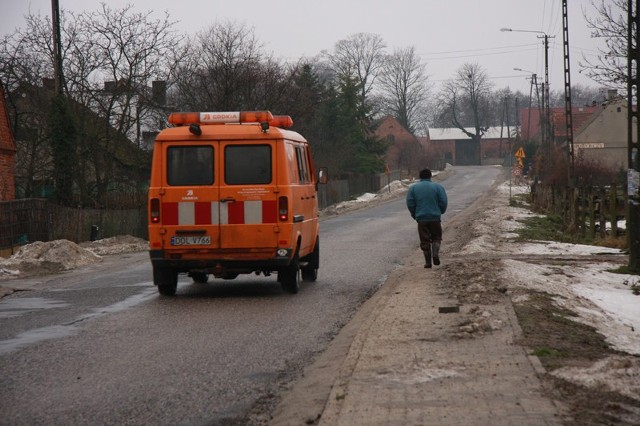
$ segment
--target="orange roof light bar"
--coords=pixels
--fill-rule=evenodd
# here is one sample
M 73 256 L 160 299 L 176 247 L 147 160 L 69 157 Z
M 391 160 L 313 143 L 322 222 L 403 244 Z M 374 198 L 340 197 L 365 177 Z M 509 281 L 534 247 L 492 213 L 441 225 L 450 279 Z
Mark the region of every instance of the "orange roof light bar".
M 269 123 L 270 126 L 284 128 L 288 128 L 293 126 L 293 121 L 291 117 L 287 115 L 277 115 L 273 117 L 273 118 Z
M 215 124 L 238 123 L 250 123 L 271 122 L 274 118 L 270 111 L 237 111 L 235 112 L 193 112 L 171 113 L 168 119 L 169 123 L 176 125 L 201 124 Z

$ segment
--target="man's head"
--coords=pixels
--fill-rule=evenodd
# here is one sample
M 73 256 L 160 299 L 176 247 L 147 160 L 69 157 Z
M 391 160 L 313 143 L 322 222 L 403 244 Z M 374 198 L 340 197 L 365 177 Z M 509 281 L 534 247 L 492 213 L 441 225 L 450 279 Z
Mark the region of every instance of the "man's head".
M 424 168 L 426 169 L 421 170 L 419 174 L 420 179 L 429 179 L 432 177 L 432 173 L 430 169 Z

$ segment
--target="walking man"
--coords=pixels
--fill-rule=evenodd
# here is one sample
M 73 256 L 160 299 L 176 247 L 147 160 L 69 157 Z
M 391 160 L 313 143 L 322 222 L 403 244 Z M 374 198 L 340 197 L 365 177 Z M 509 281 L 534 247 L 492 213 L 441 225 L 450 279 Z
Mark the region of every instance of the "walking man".
M 424 268 L 431 268 L 433 258 L 433 264 L 438 265 L 440 264 L 439 252 L 442 239 L 442 234 L 441 215 L 445 213 L 448 203 L 446 192 L 440 184 L 431 181 L 432 173 L 430 169 L 422 169 L 419 174 L 420 180 L 419 182 L 410 186 L 406 199 L 407 206 L 413 219 L 417 221 L 420 246 L 424 254 L 425 262 Z

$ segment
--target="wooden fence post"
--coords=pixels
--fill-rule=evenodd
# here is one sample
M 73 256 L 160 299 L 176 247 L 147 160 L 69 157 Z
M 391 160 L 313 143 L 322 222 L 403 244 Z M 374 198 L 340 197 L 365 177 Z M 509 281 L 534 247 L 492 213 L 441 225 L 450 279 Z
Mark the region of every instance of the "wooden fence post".
M 611 233 L 612 238 L 617 238 L 617 233 L 618 229 L 617 224 L 617 218 L 618 214 L 617 213 L 618 209 L 617 194 L 617 188 L 615 183 L 611 185 L 609 202 L 610 206 Z
M 589 229 L 590 233 L 589 234 L 591 239 L 595 239 L 596 233 L 596 218 L 595 211 L 596 213 L 595 198 L 594 189 L 590 186 L 587 190 L 588 203 L 589 225 Z
M 599 192 L 600 206 L 600 215 L 599 219 L 600 227 L 600 237 L 604 239 L 606 236 L 606 212 L 607 210 L 605 205 L 606 195 L 605 189 L 601 187 L 598 192 Z

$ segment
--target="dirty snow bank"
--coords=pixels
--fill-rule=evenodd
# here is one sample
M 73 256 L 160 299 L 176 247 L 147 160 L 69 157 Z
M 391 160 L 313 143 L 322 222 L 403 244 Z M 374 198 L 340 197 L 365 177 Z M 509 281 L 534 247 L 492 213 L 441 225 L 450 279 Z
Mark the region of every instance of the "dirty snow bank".
M 376 193 L 365 193 L 353 200 L 341 202 L 323 209 L 320 213 L 321 216 L 330 215 L 336 215 L 356 210 L 370 205 L 376 203 L 394 198 L 407 191 L 410 184 L 415 181 L 409 180 L 403 180 L 401 181 L 394 181 L 387 185 L 386 185 Z
M 144 251 L 149 250 L 149 245 L 148 241 L 128 235 L 122 235 L 103 239 L 92 242 L 85 242 L 80 244 L 80 246 L 100 256 L 116 254 L 120 254 Z
M 7 259 L 0 258 L 0 279 L 15 277 L 22 275 L 35 275 L 52 273 L 69 270 L 101 261 L 103 255 L 127 253 L 148 250 L 148 243 L 141 239 L 129 236 L 118 236 L 92 242 L 83 243 L 79 245 L 73 242 L 64 239 L 47 242 L 36 242 L 23 246 L 13 255 Z

